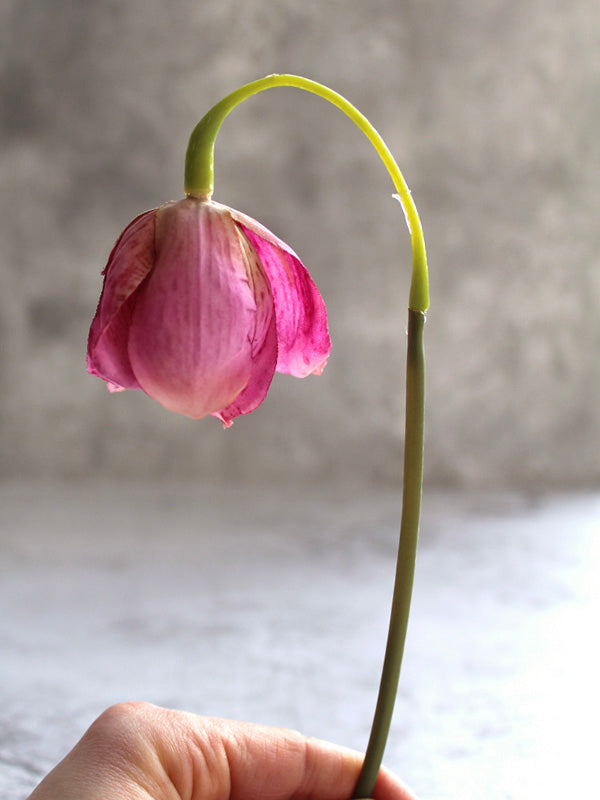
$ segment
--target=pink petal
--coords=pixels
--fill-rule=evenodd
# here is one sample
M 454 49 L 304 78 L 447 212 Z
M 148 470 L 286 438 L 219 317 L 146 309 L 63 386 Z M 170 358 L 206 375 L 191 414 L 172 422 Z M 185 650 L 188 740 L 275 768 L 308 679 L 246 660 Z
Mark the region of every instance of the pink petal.
M 87 354 L 87 371 L 121 388 L 140 388 L 131 367 L 128 355 L 127 346 L 131 313 L 135 291 L 152 268 L 154 257 L 154 231 L 156 208 L 139 216 L 130 223 L 120 236 L 111 253 L 104 272 L 104 283 L 98 307 L 90 329 Z
M 212 414 L 223 422 L 224 427 L 230 427 L 235 417 L 252 412 L 260 405 L 265 398 L 273 378 L 277 359 L 277 344 L 276 321 L 275 315 L 271 314 L 270 324 L 261 347 L 253 356 L 253 365 L 251 377 L 246 387 L 229 406 Z
M 252 249 L 240 234 L 228 210 L 209 202 L 188 198 L 160 209 L 156 219 L 156 256 L 153 270 L 136 294 L 129 335 L 129 356 L 134 373 L 142 389 L 150 396 L 169 409 L 197 418 L 228 408 L 251 383 L 255 358 L 262 352 L 273 314 L 273 306 L 268 283 Z
M 293 250 L 258 222 L 239 212 L 232 210 L 232 215 L 256 251 L 270 281 L 274 300 L 277 325 L 278 351 L 277 371 L 303 378 L 311 373 L 321 374 L 327 361 L 331 348 L 325 304 L 309 273 Z

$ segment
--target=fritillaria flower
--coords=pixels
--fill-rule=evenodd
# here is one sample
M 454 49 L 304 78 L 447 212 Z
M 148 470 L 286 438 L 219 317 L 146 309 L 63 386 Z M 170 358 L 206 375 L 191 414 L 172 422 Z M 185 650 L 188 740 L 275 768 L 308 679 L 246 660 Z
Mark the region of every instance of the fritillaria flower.
M 294 251 L 259 223 L 243 214 L 206 198 L 187 197 L 141 214 L 124 230 L 113 249 L 104 272 L 104 286 L 88 338 L 87 371 L 106 380 L 110 392 L 138 388 L 169 409 L 197 419 L 212 414 L 229 427 L 233 418 L 253 411 L 265 398 L 275 371 L 301 377 L 322 372 L 331 349 L 325 305 L 312 279 Z

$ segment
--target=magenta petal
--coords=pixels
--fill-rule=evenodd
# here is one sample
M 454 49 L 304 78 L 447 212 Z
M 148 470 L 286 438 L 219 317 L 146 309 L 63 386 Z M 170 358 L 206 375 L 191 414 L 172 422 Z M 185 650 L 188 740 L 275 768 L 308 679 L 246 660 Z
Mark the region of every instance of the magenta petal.
M 88 347 L 87 366 L 88 372 L 102 378 L 109 383 L 124 389 L 140 389 L 139 384 L 133 372 L 128 355 L 129 326 L 131 317 L 132 298 L 124 302 L 109 324 L 104 329 L 100 335 L 96 335 L 100 320 L 95 318 L 90 331 L 90 343 Z M 94 335 L 95 343 L 91 343 Z
M 326 364 L 331 348 L 325 304 L 309 273 L 293 250 L 256 221 L 236 211 L 231 212 L 254 248 L 269 278 L 274 300 L 277 325 L 278 351 L 277 371 L 303 378 L 311 373 L 320 374 Z
M 262 403 L 266 396 L 274 375 L 277 358 L 277 339 L 275 314 L 272 314 L 268 331 L 260 348 L 253 357 L 253 363 L 252 374 L 249 382 L 245 388 L 228 407 L 212 414 L 223 422 L 224 427 L 229 427 L 235 417 L 252 412 Z
M 273 315 L 273 309 L 268 283 L 252 249 L 239 231 L 228 211 L 209 202 L 189 198 L 159 210 L 156 222 L 156 251 L 154 268 L 137 293 L 129 335 L 129 355 L 134 373 L 143 391 L 168 408 L 195 419 L 229 407 L 251 382 L 256 352 L 260 351 Z
M 123 231 L 111 253 L 104 273 L 105 277 L 101 296 L 88 338 L 87 367 L 88 371 L 121 388 L 140 388 L 131 367 L 127 351 L 132 302 L 135 292 L 152 267 L 154 255 L 154 225 L 156 208 L 139 216 Z

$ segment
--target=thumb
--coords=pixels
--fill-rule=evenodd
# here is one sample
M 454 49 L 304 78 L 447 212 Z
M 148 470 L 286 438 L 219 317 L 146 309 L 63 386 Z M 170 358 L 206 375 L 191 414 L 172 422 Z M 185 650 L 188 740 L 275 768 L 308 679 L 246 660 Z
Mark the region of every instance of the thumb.
M 296 800 L 347 800 L 351 797 L 358 778 L 363 759 L 361 753 L 318 739 L 304 736 L 296 731 L 222 719 L 202 717 L 182 712 L 158 709 L 157 713 L 162 720 L 158 729 L 163 731 L 155 743 L 166 770 L 183 797 L 201 800 L 286 800 L 292 797 Z M 415 796 L 389 771 L 381 770 L 373 794 L 374 800 L 416 800 Z M 164 748 L 162 744 L 166 741 L 163 725 L 170 729 L 181 746 Z M 180 758 L 183 751 L 187 758 Z
M 98 718 L 75 747 L 30 796 L 31 800 L 209 800 L 349 800 L 361 770 L 362 756 L 357 752 L 289 730 L 207 717 L 161 708 L 145 703 L 124 703 L 111 707 Z M 373 795 L 374 800 L 416 800 L 415 796 L 390 772 L 381 770 Z

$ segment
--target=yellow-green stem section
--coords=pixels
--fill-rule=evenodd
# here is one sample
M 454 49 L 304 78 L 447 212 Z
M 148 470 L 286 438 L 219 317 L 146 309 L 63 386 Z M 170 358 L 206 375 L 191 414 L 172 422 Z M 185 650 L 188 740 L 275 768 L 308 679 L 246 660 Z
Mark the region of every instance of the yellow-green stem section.
M 353 798 L 369 798 L 372 794 L 381 764 L 391 722 L 398 684 L 408 623 L 413 585 L 420 516 L 423 466 L 424 416 L 424 358 L 423 337 L 425 314 L 429 305 L 428 276 L 425 247 L 420 219 L 407 185 L 393 157 L 382 138 L 367 119 L 343 97 L 325 86 L 305 78 L 291 75 L 271 75 L 241 87 L 216 104 L 201 120 L 191 134 L 186 155 L 185 176 L 185 191 L 188 196 L 210 197 L 213 191 L 215 139 L 224 119 L 240 102 L 257 93 L 276 86 L 289 86 L 306 90 L 323 98 L 342 110 L 370 140 L 390 174 L 404 211 L 411 237 L 413 258 L 409 305 L 407 349 L 405 441 L 401 530 L 389 629 L 377 703 L 370 738 Z
M 186 194 L 197 197 L 210 197 L 214 189 L 214 148 L 216 136 L 225 117 L 238 105 L 251 96 L 273 87 L 295 87 L 319 96 L 342 110 L 367 137 L 382 160 L 393 182 L 405 214 L 411 237 L 413 258 L 409 305 L 412 310 L 426 312 L 429 306 L 428 276 L 425 245 L 419 216 L 409 189 L 395 160 L 381 136 L 366 118 L 352 104 L 339 94 L 319 83 L 299 76 L 283 74 L 275 74 L 246 84 L 228 95 L 213 107 L 200 121 L 192 132 L 186 153 L 184 189 Z

